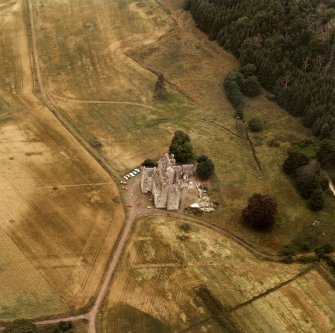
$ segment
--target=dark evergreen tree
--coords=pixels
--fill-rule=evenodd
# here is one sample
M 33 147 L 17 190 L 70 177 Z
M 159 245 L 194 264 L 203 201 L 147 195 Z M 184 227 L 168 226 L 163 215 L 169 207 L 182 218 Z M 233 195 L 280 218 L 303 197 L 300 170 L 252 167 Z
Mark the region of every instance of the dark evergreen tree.
M 157 80 L 155 84 L 155 93 L 157 97 L 161 97 L 164 92 L 166 91 L 166 87 L 165 78 L 163 74 L 159 74 Z
M 192 159 L 193 157 L 193 147 L 192 147 L 190 138 L 187 134 L 182 131 L 176 131 L 172 140 L 169 150 L 170 153 L 173 154 L 177 162 L 181 163 L 185 163 Z

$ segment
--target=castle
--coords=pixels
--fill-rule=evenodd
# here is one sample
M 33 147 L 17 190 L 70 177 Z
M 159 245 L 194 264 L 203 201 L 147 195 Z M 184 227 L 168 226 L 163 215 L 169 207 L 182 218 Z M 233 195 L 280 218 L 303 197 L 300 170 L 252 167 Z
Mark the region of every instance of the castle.
M 166 153 L 160 159 L 157 167 L 151 168 L 143 167 L 142 172 L 141 187 L 142 193 L 152 193 L 154 198 L 154 203 L 156 208 L 165 208 L 168 210 L 178 210 L 180 202 L 181 194 L 179 183 L 179 179 L 186 179 L 194 175 L 195 169 L 193 165 L 187 165 L 177 166 L 173 154 L 170 155 Z

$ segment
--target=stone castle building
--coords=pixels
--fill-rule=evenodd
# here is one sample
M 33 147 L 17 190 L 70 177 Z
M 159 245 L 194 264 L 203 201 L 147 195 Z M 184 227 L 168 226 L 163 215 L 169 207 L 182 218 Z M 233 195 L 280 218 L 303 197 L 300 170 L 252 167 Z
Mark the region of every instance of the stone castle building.
M 165 208 L 168 210 L 178 210 L 180 202 L 181 194 L 179 183 L 179 179 L 186 179 L 189 177 L 194 175 L 195 169 L 193 165 L 187 165 L 177 166 L 173 154 L 170 155 L 166 153 L 160 159 L 157 167 L 151 168 L 144 167 L 142 171 L 141 186 L 142 193 L 152 193 L 154 198 L 154 203 L 156 208 Z

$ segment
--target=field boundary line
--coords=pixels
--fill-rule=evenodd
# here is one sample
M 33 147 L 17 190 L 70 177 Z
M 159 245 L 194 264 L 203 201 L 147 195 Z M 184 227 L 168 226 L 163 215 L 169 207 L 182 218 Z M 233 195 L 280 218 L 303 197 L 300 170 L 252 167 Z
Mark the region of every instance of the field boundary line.
M 264 292 L 255 296 L 250 299 L 231 308 L 226 311 L 231 312 L 238 310 L 244 306 L 248 305 L 261 298 L 265 297 L 273 292 L 274 292 L 287 285 L 299 278 L 307 274 L 316 268 L 315 265 L 311 265 L 293 277 L 285 281 L 280 283 L 277 285 L 273 287 L 268 289 Z

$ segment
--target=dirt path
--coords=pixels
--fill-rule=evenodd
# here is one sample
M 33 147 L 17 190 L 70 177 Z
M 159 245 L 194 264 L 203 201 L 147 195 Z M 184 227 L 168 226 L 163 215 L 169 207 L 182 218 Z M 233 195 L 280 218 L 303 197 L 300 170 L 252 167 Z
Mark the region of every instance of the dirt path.
M 120 101 L 100 100 L 85 100 L 75 99 L 68 97 L 59 96 L 54 94 L 51 94 L 54 98 L 66 101 L 69 101 L 77 103 L 90 104 L 109 104 L 124 105 L 128 105 L 141 107 L 153 110 L 157 110 L 158 109 L 147 104 L 133 102 L 127 101 Z

